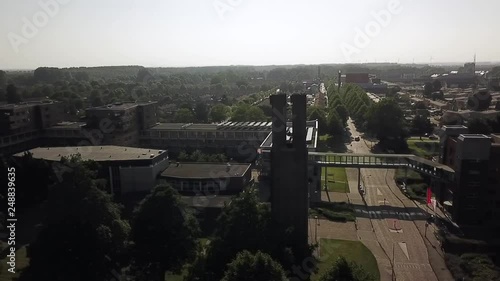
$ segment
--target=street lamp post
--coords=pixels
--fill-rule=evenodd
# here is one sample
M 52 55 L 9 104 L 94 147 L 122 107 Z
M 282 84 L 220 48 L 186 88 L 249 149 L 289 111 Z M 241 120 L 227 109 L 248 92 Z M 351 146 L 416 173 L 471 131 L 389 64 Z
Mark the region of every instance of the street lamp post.
M 315 241 L 317 244 L 317 236 L 319 221 L 318 216 L 316 216 L 314 217 L 316 221 L 315 228 Z
M 392 245 L 392 260 L 393 258 L 392 265 L 392 280 L 394 281 L 396 280 L 395 271 L 394 266 L 395 268 L 395 251 L 394 242 Z

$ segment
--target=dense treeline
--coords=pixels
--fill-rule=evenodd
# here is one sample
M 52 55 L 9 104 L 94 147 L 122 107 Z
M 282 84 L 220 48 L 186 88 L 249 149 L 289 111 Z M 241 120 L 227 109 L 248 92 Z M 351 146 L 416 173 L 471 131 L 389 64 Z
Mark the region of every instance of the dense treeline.
M 368 110 L 374 103 L 367 95 L 365 91 L 357 85 L 347 84 L 340 89 L 339 95 L 349 114 L 349 115 L 360 129 L 366 129 L 367 123 L 366 114 Z
M 379 141 L 378 146 L 383 150 L 389 150 L 402 152 L 408 150 L 405 139 L 408 135 L 408 125 L 405 121 L 404 114 L 397 101 L 393 98 L 385 98 L 376 103 L 372 101 L 363 89 L 356 85 L 348 84 L 341 87 L 339 95 L 340 100 L 347 110 L 348 113 L 355 123 L 356 127 L 370 136 L 376 137 Z M 332 93 L 336 92 L 334 88 L 335 85 L 331 85 Z

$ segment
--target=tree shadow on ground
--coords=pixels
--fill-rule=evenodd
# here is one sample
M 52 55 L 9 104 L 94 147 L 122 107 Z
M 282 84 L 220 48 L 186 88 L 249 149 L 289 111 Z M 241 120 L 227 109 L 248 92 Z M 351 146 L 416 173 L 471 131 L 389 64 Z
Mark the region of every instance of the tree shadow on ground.
M 350 138 L 346 135 L 341 136 L 343 137 L 335 137 L 329 136 L 325 137 L 323 136 L 318 142 L 317 146 L 316 151 L 321 152 L 347 153 L 348 149 L 346 144 L 350 143 Z

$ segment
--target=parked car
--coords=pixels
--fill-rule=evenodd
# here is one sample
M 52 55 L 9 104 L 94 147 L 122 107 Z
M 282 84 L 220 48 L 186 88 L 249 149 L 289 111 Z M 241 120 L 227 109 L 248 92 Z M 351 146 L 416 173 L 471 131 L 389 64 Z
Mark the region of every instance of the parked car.
M 354 140 L 356 141 L 360 141 L 360 137 L 358 136 L 356 136 Z

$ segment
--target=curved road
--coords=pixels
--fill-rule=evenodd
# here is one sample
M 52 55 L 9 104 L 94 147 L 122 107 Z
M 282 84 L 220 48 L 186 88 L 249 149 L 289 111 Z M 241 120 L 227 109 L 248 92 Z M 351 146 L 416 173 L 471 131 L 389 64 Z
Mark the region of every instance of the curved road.
M 357 190 L 357 183 L 358 169 L 346 169 L 351 193 L 349 195 L 351 201 L 356 207 L 358 215 L 357 221 L 358 237 L 374 254 L 377 260 L 381 274 L 381 280 L 434 281 L 438 280 L 430 265 L 427 250 L 422 237 L 414 222 L 418 220 L 425 220 L 429 215 L 417 207 L 413 208 L 407 207 L 413 204 L 403 204 L 404 200 L 412 201 L 404 196 L 396 185 L 393 179 L 394 171 L 385 169 L 361 169 L 362 183 L 366 192 L 363 200 Z M 349 148 L 354 153 L 370 153 L 370 149 L 363 139 L 358 142 L 353 141 Z M 353 123 L 349 119 L 348 127 L 353 137 L 362 135 L 356 129 Z

